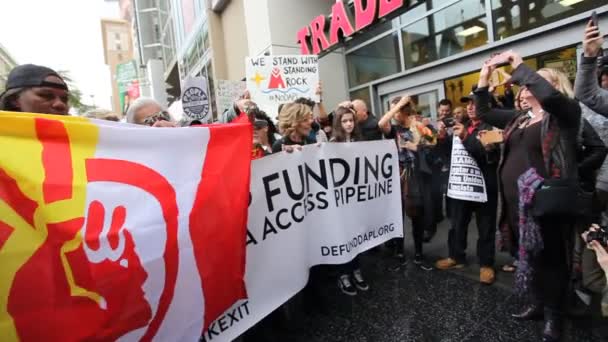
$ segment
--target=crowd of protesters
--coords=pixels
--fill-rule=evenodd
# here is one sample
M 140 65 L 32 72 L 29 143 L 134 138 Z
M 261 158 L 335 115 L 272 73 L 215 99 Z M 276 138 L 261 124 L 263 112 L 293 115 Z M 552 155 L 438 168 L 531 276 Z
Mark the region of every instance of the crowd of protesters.
M 274 120 L 253 102 L 246 92 L 219 120 L 227 124 L 242 116 L 253 124 L 253 160 L 277 153 L 295 153 L 305 145 L 328 143 L 352 143 L 385 139 L 394 140 L 397 147 L 401 185 L 402 210 L 411 228 L 414 247 L 412 263 L 422 271 L 460 269 L 466 266 L 467 234 L 474 213 L 478 234 L 476 249 L 479 266 L 479 282 L 488 285 L 495 283 L 497 270 L 515 273 L 515 289 L 525 303 L 520 311 L 512 314 L 514 319 L 523 320 L 544 319 L 543 341 L 560 341 L 564 318 L 574 305 L 568 293 L 584 292 L 596 300 L 598 312 L 608 315 L 608 228 L 608 148 L 608 65 L 598 70 L 598 57 L 602 52 L 603 37 L 591 20 L 585 28 L 582 60 L 579 66 L 574 87 L 561 71 L 545 68 L 534 72 L 517 52 L 508 51 L 488 59 L 481 67 L 478 83 L 456 108 L 450 100 L 439 101 L 436 122 L 419 116 L 414 98 L 404 95 L 390 99 L 390 110 L 376 118 L 363 100 L 344 101 L 329 113 L 322 103 L 303 98 L 280 106 L 278 114 Z M 0 95 L 0 110 L 8 111 L 68 115 L 68 86 L 58 73 L 48 68 L 29 64 L 15 67 L 8 76 L 5 92 Z M 452 145 L 458 138 L 470 156 L 476 161 L 485 182 L 487 201 L 482 203 L 447 197 Z M 126 123 L 156 127 L 178 127 L 166 109 L 153 99 L 140 98 L 131 104 L 126 114 Z M 357 255 L 349 264 L 338 266 L 337 286 L 344 294 L 353 296 L 370 289 Z M 446 217 L 449 221 L 447 256 L 438 260 L 429 260 L 423 253 L 424 244 L 432 239 L 439 223 Z M 389 270 L 398 271 L 408 263 L 403 238 L 388 242 L 386 246 L 393 261 Z M 512 262 L 497 268 L 495 258 L 497 250 L 511 254 Z M 118 121 L 118 117 L 108 112 L 96 112 L 88 117 Z M 492 84 L 492 74 L 499 72 L 506 83 Z M 511 74 L 506 73 L 499 61 L 511 66 Z M 322 98 L 323 90 L 320 84 L 316 93 Z M 497 91 L 499 85 L 505 89 L 501 96 Z

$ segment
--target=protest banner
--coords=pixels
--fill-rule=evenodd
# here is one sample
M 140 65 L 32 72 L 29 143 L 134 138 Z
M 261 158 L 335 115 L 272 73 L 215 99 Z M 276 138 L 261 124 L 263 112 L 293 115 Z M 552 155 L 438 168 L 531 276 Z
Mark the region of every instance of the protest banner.
M 235 101 L 245 92 L 246 88 L 246 83 L 242 81 L 218 80 L 216 88 L 216 100 L 217 102 L 218 114 L 221 114 L 232 107 Z
M 451 164 L 449 179 L 447 196 L 451 198 L 456 199 L 483 203 L 487 202 L 487 195 L 485 181 L 482 173 L 475 159 L 471 157 L 458 137 L 454 136 L 453 142 Z
M 393 238 L 403 237 L 401 200 L 397 151 L 393 141 L 350 143 L 333 143 L 316 146 L 305 146 L 302 152 L 277 154 L 252 162 L 251 201 L 248 220 L 246 282 L 248 299 L 239 302 L 211 324 L 203 336 L 205 341 L 229 341 L 233 340 L 303 289 L 308 280 L 310 266 L 324 264 L 343 264 L 353 259 L 356 255 Z
M 249 190 L 251 131 L 249 124 L 216 125 L 212 127 L 151 129 L 145 127 L 79 117 L 0 112 L 0 144 L 11 148 L 0 149 L 0 336 L 2 341 L 197 341 L 206 327 L 238 300 L 246 297 L 244 281 L 246 237 L 246 220 Z M 188 148 L 176 154 L 169 141 Z
M 308 98 L 318 102 L 320 98 L 315 93 L 319 80 L 318 57 L 309 55 L 285 55 L 281 56 L 265 56 L 246 58 L 246 69 L 247 89 L 250 92 L 252 100 L 269 113 L 275 113 L 277 107 L 281 104 L 291 102 L 301 97 Z
M 206 78 L 201 76 L 202 77 L 188 77 L 184 82 L 182 86 L 182 95 L 181 99 L 183 108 L 184 117 L 188 120 L 197 120 L 203 123 L 211 123 L 213 119 L 211 113 L 209 91 L 208 82 Z

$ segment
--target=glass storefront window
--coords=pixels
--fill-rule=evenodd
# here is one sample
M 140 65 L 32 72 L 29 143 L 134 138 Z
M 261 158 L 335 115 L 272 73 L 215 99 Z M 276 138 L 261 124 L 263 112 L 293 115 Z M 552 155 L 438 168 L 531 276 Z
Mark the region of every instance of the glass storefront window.
M 361 89 L 350 92 L 350 97 L 351 101 L 358 99 L 360 99 L 364 101 L 367 105 L 370 112 L 372 111 L 371 104 L 371 97 L 370 95 L 369 88 L 367 87 Z
M 533 29 L 564 18 L 608 4 L 608 0 L 557 0 L 535 1 L 515 1 L 491 0 L 494 24 L 495 39 L 499 40 Z
M 374 42 L 360 48 L 346 55 L 346 59 L 349 78 L 349 83 L 351 88 L 369 82 L 400 72 L 399 45 L 397 31 L 393 33 Z
M 382 21 L 375 24 L 368 29 L 361 32 L 357 34 L 351 39 L 346 40 L 344 45 L 347 50 L 365 42 L 368 40 L 378 36 L 385 32 L 390 31 L 393 27 L 393 23 L 389 20 L 387 21 Z
M 484 45 L 488 40 L 485 10 L 484 5 L 477 0 L 463 0 L 436 13 L 403 28 L 402 33 L 406 68 L 413 68 L 443 58 Z M 419 5 L 414 11 L 424 12 L 425 8 Z M 412 15 L 413 19 L 418 15 Z

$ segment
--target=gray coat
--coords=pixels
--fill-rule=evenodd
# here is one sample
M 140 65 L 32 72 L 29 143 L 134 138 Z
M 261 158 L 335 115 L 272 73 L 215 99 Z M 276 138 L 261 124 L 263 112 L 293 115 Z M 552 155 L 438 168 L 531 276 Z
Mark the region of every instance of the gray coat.
M 581 63 L 578 69 L 575 85 L 575 97 L 582 103 L 583 115 L 593 127 L 604 142 L 608 146 L 608 91 L 600 88 L 597 78 L 597 58 L 589 58 L 583 56 Z M 604 191 L 608 191 L 608 158 L 601 168 L 597 180 L 597 188 Z

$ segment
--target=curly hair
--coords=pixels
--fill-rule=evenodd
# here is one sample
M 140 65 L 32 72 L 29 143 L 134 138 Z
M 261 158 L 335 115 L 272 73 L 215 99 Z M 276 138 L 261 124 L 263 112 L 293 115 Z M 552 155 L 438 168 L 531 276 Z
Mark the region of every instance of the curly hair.
M 356 141 L 361 141 L 361 134 L 359 126 L 357 123 L 355 111 L 352 108 L 342 107 L 338 107 L 334 113 L 333 127 L 332 132 L 332 140 L 338 142 L 346 142 L 346 133 L 342 126 L 341 122 L 344 115 L 349 114 L 353 115 L 354 125 L 354 129 L 351 135 L 351 140 Z
M 294 103 L 290 103 L 284 105 L 279 115 L 278 121 L 279 128 L 284 136 L 288 136 L 292 134 L 296 131 L 296 127 L 302 122 L 309 120 L 312 111 L 310 107 L 304 104 Z

